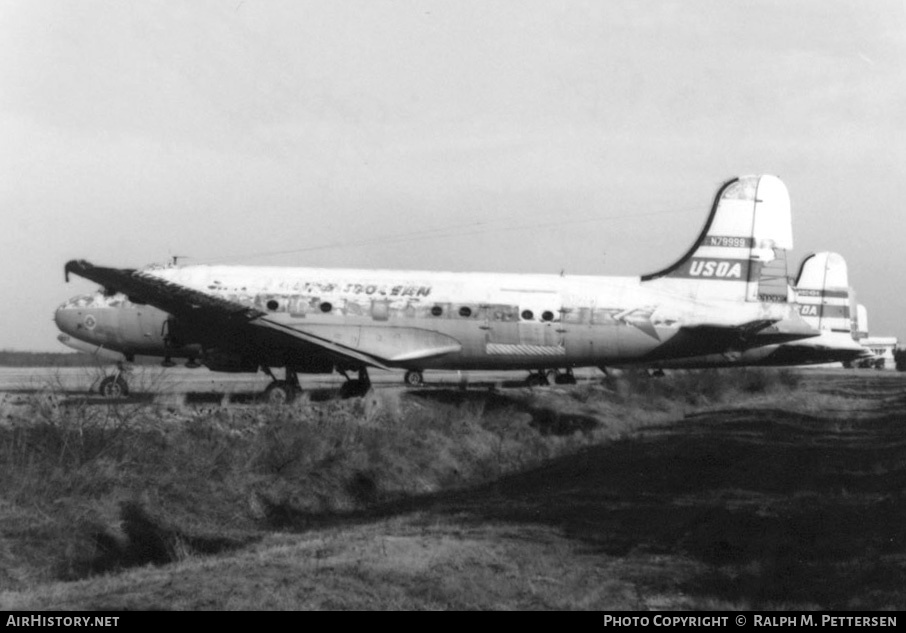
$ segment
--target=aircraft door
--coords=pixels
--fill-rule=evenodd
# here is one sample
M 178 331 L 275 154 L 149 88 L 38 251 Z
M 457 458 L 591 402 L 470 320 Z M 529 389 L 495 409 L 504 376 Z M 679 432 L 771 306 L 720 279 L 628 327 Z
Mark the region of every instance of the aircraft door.
M 487 344 L 494 344 L 515 345 L 519 343 L 518 311 L 518 307 L 513 305 L 493 304 L 482 307 L 485 314 L 485 323 L 484 328 L 487 332 Z
M 554 350 L 563 350 L 565 333 L 561 323 L 561 296 L 556 292 L 545 293 L 520 293 L 512 304 L 487 305 L 487 317 L 488 343 L 515 346 L 520 346 L 518 352 L 522 355 L 550 355 Z
M 528 346 L 532 348 L 563 348 L 563 334 L 561 326 L 562 306 L 561 295 L 557 292 L 521 293 L 519 297 L 519 341 L 521 345 Z M 539 353 L 550 350 L 539 349 Z

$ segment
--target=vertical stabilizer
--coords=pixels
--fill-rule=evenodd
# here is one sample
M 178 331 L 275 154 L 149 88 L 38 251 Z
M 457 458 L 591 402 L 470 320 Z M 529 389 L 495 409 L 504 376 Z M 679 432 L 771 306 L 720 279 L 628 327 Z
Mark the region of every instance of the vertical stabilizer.
M 786 186 L 776 176 L 762 175 L 736 178 L 727 182 L 719 189 L 704 228 L 692 248 L 674 264 L 658 272 L 643 276 L 642 281 L 697 298 L 743 301 L 786 301 L 788 292 L 785 252 L 793 247 L 790 201 Z
M 802 261 L 796 283 L 797 304 L 801 315 L 808 324 L 817 329 L 852 334 L 854 329 L 851 310 L 852 294 L 848 281 L 848 269 L 844 258 L 840 254 L 829 252 L 820 252 L 808 256 Z

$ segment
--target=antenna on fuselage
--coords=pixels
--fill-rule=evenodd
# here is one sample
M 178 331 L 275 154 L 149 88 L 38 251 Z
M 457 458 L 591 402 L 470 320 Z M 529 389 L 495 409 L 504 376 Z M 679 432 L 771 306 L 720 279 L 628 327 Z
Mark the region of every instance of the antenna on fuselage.
M 170 266 L 174 267 L 178 266 L 178 260 L 180 259 L 184 259 L 189 258 L 192 256 L 176 255 L 172 255 L 171 257 Z

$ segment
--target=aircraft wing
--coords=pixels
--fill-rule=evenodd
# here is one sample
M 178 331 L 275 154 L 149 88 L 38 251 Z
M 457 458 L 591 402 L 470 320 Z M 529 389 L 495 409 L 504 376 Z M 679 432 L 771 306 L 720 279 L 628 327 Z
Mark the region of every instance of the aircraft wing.
M 257 308 L 202 292 L 161 278 L 142 270 L 99 267 L 84 260 L 72 260 L 65 265 L 66 279 L 72 273 L 100 284 L 109 292 L 122 292 L 133 302 L 148 304 L 204 329 L 214 339 L 222 339 L 228 346 L 231 341 L 240 341 L 243 348 L 254 352 L 256 348 L 288 348 L 311 354 L 328 354 L 338 361 L 390 370 L 390 364 L 432 357 L 458 351 L 462 348 L 457 340 L 435 333 L 409 328 L 399 328 L 391 343 L 368 327 L 355 325 L 317 325 L 304 327 L 286 320 L 283 315 L 265 312 Z
M 70 260 L 64 267 L 66 282 L 72 273 L 100 284 L 110 293 L 120 292 L 126 295 L 135 303 L 143 303 L 151 305 L 178 317 L 193 318 L 203 315 L 216 321 L 231 320 L 247 321 L 267 314 L 258 309 L 217 297 L 162 279 L 142 270 L 109 268 L 96 266 L 84 260 Z

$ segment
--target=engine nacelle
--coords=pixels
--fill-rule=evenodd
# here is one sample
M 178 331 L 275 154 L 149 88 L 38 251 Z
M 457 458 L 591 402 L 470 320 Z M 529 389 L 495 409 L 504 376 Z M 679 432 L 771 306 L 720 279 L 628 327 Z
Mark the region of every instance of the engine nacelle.
M 198 344 L 204 342 L 204 331 L 199 329 L 190 327 L 184 322 L 176 318 L 172 317 L 167 319 L 162 328 L 163 340 L 167 347 L 174 348 L 180 348 L 190 344 Z

